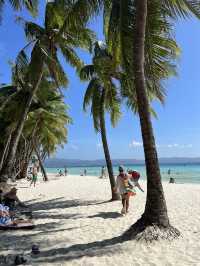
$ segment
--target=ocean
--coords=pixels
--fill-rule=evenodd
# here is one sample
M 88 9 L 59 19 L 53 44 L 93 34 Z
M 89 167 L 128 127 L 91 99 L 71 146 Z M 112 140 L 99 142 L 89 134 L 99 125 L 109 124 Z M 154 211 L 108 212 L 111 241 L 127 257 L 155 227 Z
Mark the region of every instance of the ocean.
M 160 165 L 162 180 L 164 181 L 168 181 L 170 177 L 176 178 L 175 179 L 176 183 L 193 183 L 200 184 L 200 165 L 194 164 L 166 164 L 164 165 Z M 87 171 L 87 175 L 94 176 L 100 176 L 101 172 L 101 167 L 97 167 L 93 166 L 91 167 L 87 166 L 89 167 L 68 167 L 68 174 L 75 175 L 82 175 L 85 168 Z M 145 166 L 143 165 L 124 165 L 125 170 L 126 169 L 133 169 L 140 172 L 141 176 L 141 179 L 146 179 L 146 175 Z M 64 173 L 64 168 L 46 168 L 47 172 L 50 173 L 58 173 L 61 169 Z M 114 166 L 114 174 L 117 175 L 118 171 L 118 166 Z M 171 171 L 171 173 L 169 177 L 168 172 L 169 168 Z

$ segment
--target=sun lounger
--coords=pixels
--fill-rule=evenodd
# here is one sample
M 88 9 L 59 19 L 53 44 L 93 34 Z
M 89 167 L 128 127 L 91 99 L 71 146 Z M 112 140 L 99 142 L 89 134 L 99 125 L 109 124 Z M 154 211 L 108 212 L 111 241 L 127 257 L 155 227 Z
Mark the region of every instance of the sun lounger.
M 4 226 L 0 225 L 0 230 L 17 230 L 22 229 L 20 230 L 28 229 L 32 229 L 36 226 L 34 224 L 30 223 L 19 223 L 21 224 L 13 225 L 8 225 Z

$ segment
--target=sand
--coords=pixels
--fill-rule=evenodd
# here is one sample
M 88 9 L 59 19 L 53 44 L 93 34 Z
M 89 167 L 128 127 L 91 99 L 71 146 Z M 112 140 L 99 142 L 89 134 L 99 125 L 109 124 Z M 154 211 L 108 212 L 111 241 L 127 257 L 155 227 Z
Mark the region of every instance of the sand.
M 62 266 L 66 265 L 73 266 L 108 266 L 127 265 L 125 266 L 154 265 L 200 265 L 200 185 L 186 184 L 172 184 L 164 183 L 164 189 L 166 197 L 171 224 L 175 226 L 181 231 L 182 235 L 179 239 L 172 242 L 164 241 L 158 241 L 152 244 L 140 243 L 133 241 L 124 242 L 119 245 L 117 237 L 127 229 L 140 217 L 143 212 L 146 194 L 138 191 L 137 196 L 131 199 L 130 206 L 130 211 L 128 215 L 124 217 L 120 216 L 121 206 L 121 202 L 106 202 L 110 197 L 110 193 L 109 180 L 95 177 L 70 176 L 58 178 L 50 174 L 50 181 L 46 183 L 40 181 L 35 188 L 29 186 L 28 181 L 23 181 L 18 184 L 20 199 L 26 203 L 33 212 L 33 218 L 36 228 L 29 231 L 12 231 L 0 232 L 0 255 L 15 254 L 26 254 L 29 261 L 26 265 L 35 265 L 44 266 L 49 265 Z M 31 246 L 38 243 L 41 251 L 40 255 L 30 256 Z M 146 182 L 141 182 L 142 187 L 146 190 Z

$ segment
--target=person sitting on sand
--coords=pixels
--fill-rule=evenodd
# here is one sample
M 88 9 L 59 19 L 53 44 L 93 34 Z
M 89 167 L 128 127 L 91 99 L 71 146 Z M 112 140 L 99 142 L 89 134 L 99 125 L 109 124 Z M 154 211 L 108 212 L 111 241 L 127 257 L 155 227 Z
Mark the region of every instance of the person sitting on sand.
M 12 216 L 8 206 L 1 204 L 0 205 L 0 226 L 4 226 L 17 225 L 21 223 L 30 223 L 30 220 L 17 220 L 19 219 L 12 220 Z
M 63 174 L 62 170 L 59 170 L 59 176 L 63 176 Z
M 140 175 L 140 173 L 136 171 L 132 170 L 128 170 L 128 174 L 131 176 L 130 179 L 133 186 L 138 188 L 140 191 L 144 192 L 144 191 L 140 185 L 138 181 L 139 181 Z
M 116 187 L 113 189 L 116 191 L 118 190 L 121 195 L 122 201 L 122 206 L 121 214 L 124 215 L 128 213 L 129 205 L 129 200 L 130 196 L 134 196 L 135 194 L 135 192 L 129 178 L 128 174 L 125 173 L 123 166 L 119 166 L 119 174 L 117 177 L 116 183 Z
M 9 211 L 9 207 L 6 206 L 2 204 L 0 204 L 0 224 L 1 226 L 13 224 L 12 223 L 11 217 Z
M 14 186 L 14 188 L 11 188 L 11 190 L 9 192 L 5 193 L 3 197 L 3 201 L 4 205 L 8 206 L 10 210 L 10 211 L 14 211 L 14 210 L 16 206 L 16 202 L 19 206 L 24 207 L 26 207 L 26 205 L 20 201 L 17 195 L 17 190 Z

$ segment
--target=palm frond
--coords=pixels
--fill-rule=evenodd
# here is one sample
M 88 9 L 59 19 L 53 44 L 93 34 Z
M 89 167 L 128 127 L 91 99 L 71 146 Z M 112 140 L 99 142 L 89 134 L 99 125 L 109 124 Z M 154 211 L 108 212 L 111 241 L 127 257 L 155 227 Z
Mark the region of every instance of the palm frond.
M 89 106 L 92 101 L 94 93 L 99 90 L 99 80 L 97 78 L 93 78 L 89 83 L 85 93 L 83 104 L 83 109 L 85 112 L 88 106 Z
M 43 28 L 37 24 L 32 22 L 25 22 L 24 28 L 26 37 L 27 37 L 27 39 L 31 41 L 31 40 L 35 40 L 40 38 L 44 35 L 45 31 L 44 28 Z
M 65 46 L 61 44 L 60 47 L 62 53 L 67 63 L 69 63 L 71 66 L 76 67 L 77 70 L 81 69 L 81 68 L 83 64 L 82 62 L 76 53 L 75 50 L 67 46 Z
M 79 73 L 79 76 L 82 81 L 87 81 L 92 79 L 92 78 L 95 74 L 95 72 L 94 65 L 86 65 L 82 67 Z
M 188 17 L 192 15 L 197 16 L 195 17 L 200 18 L 200 1 L 196 0 L 162 0 L 163 10 L 164 8 L 167 12 L 168 16 L 170 16 L 174 18 L 182 17 L 184 18 Z

